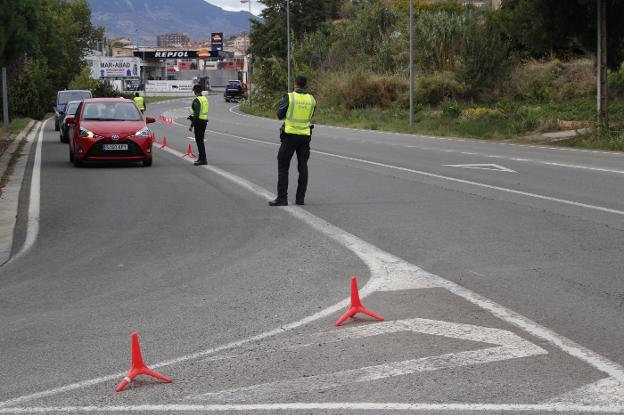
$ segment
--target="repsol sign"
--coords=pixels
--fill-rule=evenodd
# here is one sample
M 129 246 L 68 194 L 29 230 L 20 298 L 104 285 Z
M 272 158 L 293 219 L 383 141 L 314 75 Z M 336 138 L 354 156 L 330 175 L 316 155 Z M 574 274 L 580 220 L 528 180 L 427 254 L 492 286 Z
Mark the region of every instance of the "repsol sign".
M 151 51 L 147 52 L 135 51 L 134 54 L 135 57 L 139 57 L 145 59 L 179 59 L 198 58 L 197 51 Z

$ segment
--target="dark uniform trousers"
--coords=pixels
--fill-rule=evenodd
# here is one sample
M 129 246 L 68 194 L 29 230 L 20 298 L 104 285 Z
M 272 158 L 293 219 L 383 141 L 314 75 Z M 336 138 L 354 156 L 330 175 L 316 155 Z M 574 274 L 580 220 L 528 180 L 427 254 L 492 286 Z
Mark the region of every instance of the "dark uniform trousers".
M 279 149 L 277 157 L 278 163 L 278 172 L 277 197 L 281 200 L 287 200 L 290 162 L 295 152 L 297 155 L 299 176 L 296 197 L 297 200 L 304 200 L 308 181 L 308 168 L 307 164 L 310 156 L 310 148 L 311 136 L 307 135 L 300 135 L 283 133 L 281 136 L 281 145 Z
M 203 161 L 207 161 L 204 141 L 205 133 L 207 126 L 207 121 L 199 119 L 194 122 L 194 131 L 195 139 L 198 150 L 199 155 L 198 156 L 198 160 Z

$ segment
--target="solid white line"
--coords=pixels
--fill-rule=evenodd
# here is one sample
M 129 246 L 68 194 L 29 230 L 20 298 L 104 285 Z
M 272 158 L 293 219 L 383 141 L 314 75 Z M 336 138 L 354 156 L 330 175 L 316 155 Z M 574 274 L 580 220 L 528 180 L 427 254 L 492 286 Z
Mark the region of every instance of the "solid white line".
M 558 152 L 574 152 L 592 154 L 598 154 L 607 155 L 615 157 L 623 157 L 624 153 L 615 151 L 596 150 L 586 149 L 557 147 L 532 144 L 523 144 L 491 141 L 487 140 L 472 138 L 452 137 L 432 136 L 413 133 L 406 133 L 389 131 L 361 129 L 323 124 L 316 124 L 323 127 L 334 129 L 341 129 L 359 132 L 369 133 L 375 135 L 383 134 L 384 135 L 395 135 L 407 138 L 426 139 L 440 141 L 469 142 L 480 145 L 491 145 L 502 146 L 521 147 L 533 149 L 543 149 Z M 240 104 L 229 108 L 229 112 L 241 117 L 252 118 L 268 121 L 276 121 L 269 118 L 243 113 L 235 110 L 241 106 Z
M 392 165 L 354 157 L 347 156 L 316 150 L 311 150 L 311 153 L 323 155 L 330 157 L 396 170 L 402 171 L 428 177 L 484 188 L 537 199 L 588 209 L 624 216 L 624 211 L 585 203 L 518 190 L 452 177 L 432 173 L 414 169 Z M 233 137 L 247 141 L 270 145 L 278 146 L 279 144 L 265 141 L 217 131 L 213 130 L 205 130 L 208 132 L 215 134 Z
M 592 405 L 576 405 L 552 403 L 538 404 L 490 404 L 468 403 L 378 403 L 374 402 L 366 403 L 302 403 L 238 404 L 208 405 L 173 404 L 163 405 L 140 405 L 41 407 L 10 408 L 0 409 L 0 414 L 47 413 L 128 412 L 215 412 L 242 411 L 265 411 L 269 412 L 284 411 L 411 411 L 478 412 L 519 412 L 552 413 L 572 412 L 581 413 L 624 413 L 624 406 Z
M 28 251 L 34 244 L 39 232 L 40 207 L 41 181 L 41 170 L 42 150 L 43 136 L 46 124 L 52 118 L 48 118 L 41 124 L 37 140 L 36 149 L 30 188 L 28 215 L 26 232 L 26 238 L 20 250 L 11 260 L 12 261 L 20 257 Z

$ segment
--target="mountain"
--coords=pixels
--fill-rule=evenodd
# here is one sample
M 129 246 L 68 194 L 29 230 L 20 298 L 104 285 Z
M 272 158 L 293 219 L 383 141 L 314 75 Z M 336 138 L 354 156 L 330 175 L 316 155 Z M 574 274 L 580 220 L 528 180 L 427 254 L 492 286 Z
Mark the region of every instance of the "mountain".
M 142 45 L 156 45 L 156 35 L 168 33 L 185 33 L 193 40 L 205 40 L 210 38 L 211 32 L 224 32 L 225 36 L 247 31 L 249 27 L 249 18 L 258 18 L 246 11 L 236 12 L 226 11 L 203 0 L 87 0 L 91 7 L 92 13 L 92 24 L 105 27 L 108 38 L 124 37 L 130 39 L 133 43 L 138 42 Z

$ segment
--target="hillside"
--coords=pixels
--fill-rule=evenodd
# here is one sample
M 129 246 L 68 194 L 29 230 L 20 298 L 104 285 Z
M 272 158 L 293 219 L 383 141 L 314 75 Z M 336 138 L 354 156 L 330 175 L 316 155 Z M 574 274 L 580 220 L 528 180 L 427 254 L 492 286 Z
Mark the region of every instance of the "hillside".
M 106 27 L 107 37 L 125 37 L 144 45 L 151 45 L 156 44 L 156 35 L 173 32 L 185 33 L 195 40 L 201 40 L 210 39 L 210 32 L 224 32 L 226 36 L 248 30 L 248 19 L 254 16 L 245 11 L 237 12 L 226 11 L 203 0 L 88 0 L 92 10 L 92 21 L 94 25 Z

